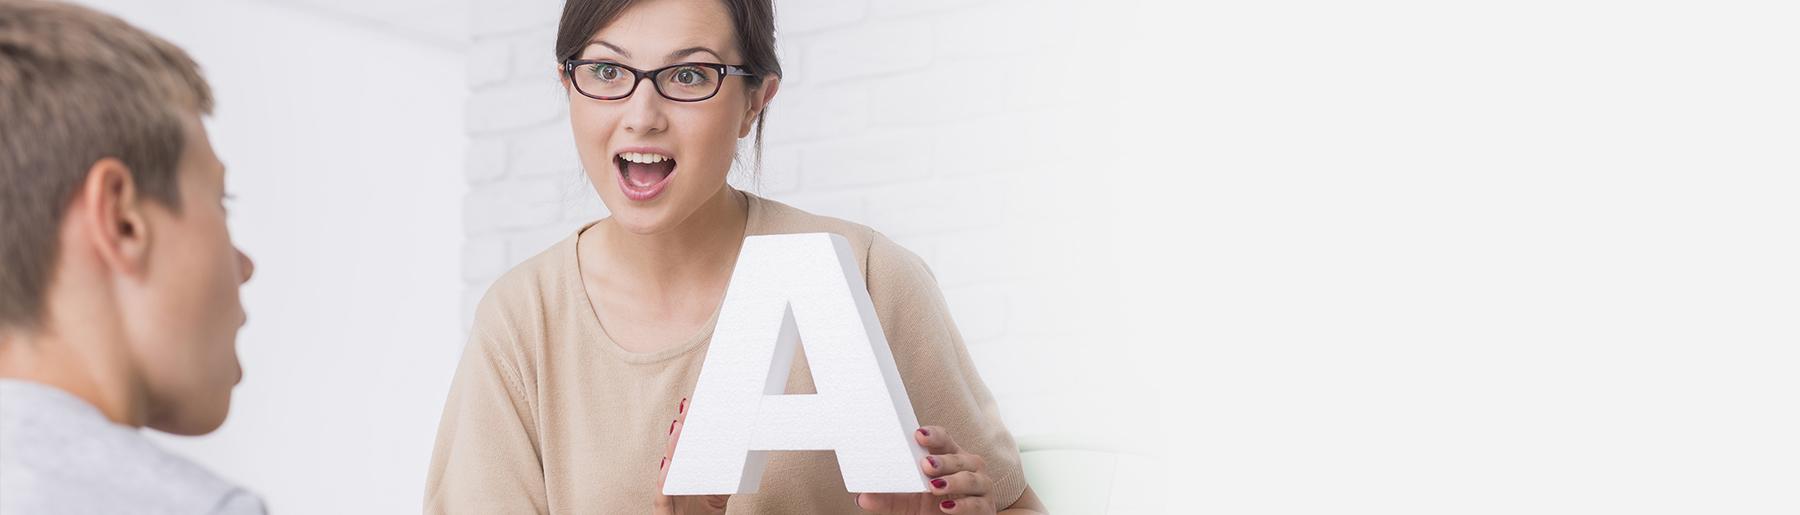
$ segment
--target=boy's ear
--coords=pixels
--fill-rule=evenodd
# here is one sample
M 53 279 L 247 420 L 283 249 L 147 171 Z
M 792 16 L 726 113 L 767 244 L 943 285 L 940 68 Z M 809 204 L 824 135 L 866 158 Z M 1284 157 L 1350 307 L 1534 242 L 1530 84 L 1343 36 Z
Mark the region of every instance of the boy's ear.
M 89 169 L 86 180 L 82 184 L 69 216 L 71 222 L 81 226 L 80 234 L 87 239 L 108 268 L 128 276 L 142 276 L 148 265 L 150 236 L 145 201 L 136 185 L 129 167 L 116 158 L 107 157 L 98 161 Z

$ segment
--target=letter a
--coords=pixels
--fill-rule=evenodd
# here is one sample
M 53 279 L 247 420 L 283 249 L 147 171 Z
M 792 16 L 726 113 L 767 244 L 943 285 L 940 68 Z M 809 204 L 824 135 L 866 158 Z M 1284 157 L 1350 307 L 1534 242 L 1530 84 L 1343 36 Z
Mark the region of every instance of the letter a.
M 692 398 L 687 418 L 664 485 L 666 495 L 708 495 L 757 492 L 769 451 L 834 450 L 849 492 L 926 492 L 925 479 L 918 464 L 925 454 L 911 436 L 919 425 L 847 239 L 833 233 L 751 236 L 743 243 Z M 784 395 L 797 345 L 803 348 L 818 393 Z

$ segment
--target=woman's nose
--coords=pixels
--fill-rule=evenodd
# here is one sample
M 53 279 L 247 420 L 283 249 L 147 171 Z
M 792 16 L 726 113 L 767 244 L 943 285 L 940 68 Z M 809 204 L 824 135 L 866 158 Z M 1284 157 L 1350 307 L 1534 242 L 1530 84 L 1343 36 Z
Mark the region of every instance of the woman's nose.
M 667 127 L 667 119 L 663 111 L 663 99 L 655 89 L 652 81 L 646 80 L 625 101 L 622 123 L 627 132 L 646 134 L 665 131 Z

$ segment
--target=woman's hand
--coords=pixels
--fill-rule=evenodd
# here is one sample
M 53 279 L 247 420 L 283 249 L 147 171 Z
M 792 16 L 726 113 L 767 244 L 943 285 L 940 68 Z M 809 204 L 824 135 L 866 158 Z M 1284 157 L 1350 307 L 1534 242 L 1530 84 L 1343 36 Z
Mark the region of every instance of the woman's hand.
M 929 485 L 930 491 L 926 493 L 892 494 L 865 493 L 853 495 L 859 508 L 873 513 L 904 515 L 937 514 L 995 514 L 998 508 L 989 496 L 993 484 L 985 474 L 985 461 L 982 456 L 963 452 L 946 430 L 937 426 L 926 426 L 915 432 L 915 438 L 930 454 L 920 464 L 925 475 L 930 478 Z
M 683 398 L 678 407 L 678 417 L 672 421 L 669 430 L 670 437 L 665 451 L 665 455 L 661 461 L 653 512 L 658 515 L 722 514 L 726 511 L 729 495 L 670 496 L 661 494 L 676 446 L 680 437 L 683 424 L 685 420 L 685 406 L 687 399 Z

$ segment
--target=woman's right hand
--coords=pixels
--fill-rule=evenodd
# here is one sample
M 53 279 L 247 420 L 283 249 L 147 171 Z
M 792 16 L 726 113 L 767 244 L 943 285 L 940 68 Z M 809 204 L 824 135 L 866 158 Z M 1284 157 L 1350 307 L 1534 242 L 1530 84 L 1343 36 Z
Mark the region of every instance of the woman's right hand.
M 676 446 L 680 437 L 686 414 L 685 410 L 687 399 L 684 398 L 678 406 L 678 417 L 672 421 L 669 431 L 670 437 L 665 452 L 665 456 L 661 461 L 653 512 L 657 515 L 711 515 L 724 513 L 729 499 L 729 495 L 670 496 L 661 494 Z

